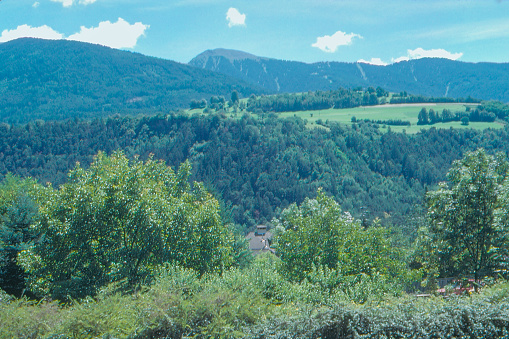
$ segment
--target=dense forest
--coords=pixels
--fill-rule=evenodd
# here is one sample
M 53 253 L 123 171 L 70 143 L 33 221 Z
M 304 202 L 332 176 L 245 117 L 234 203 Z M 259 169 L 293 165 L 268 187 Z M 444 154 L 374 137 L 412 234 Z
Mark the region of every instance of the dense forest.
M 102 117 L 117 113 L 122 115 L 143 113 L 148 114 L 159 113 L 186 107 L 192 99 L 208 98 L 213 95 L 228 95 L 235 89 L 244 96 L 263 93 L 263 89 L 224 75 L 170 61 L 91 44 L 64 40 L 47 40 L 24 38 L 0 44 L 0 57 L 2 64 L 0 71 L 0 121 L 11 123 L 27 122 L 37 119 L 65 119 L 74 117 L 85 118 Z
M 431 129 L 414 135 L 388 132 L 373 123 L 359 122 L 350 127 L 331 122 L 323 124 L 326 128 L 309 129 L 303 119 L 281 119 L 269 115 L 263 120 L 247 114 L 237 120 L 219 113 L 207 115 L 175 114 L 140 118 L 118 117 L 88 121 L 74 119 L 63 122 L 49 122 L 37 121 L 22 125 L 0 125 L 0 172 L 35 178 L 42 183 L 50 182 L 57 186 L 66 182 L 66 173 L 78 162 L 87 167 L 99 151 L 110 153 L 120 148 L 131 159 L 138 155 L 143 161 L 151 155 L 175 168 L 188 159 L 192 165 L 191 179 L 201 181 L 225 204 L 229 219 L 245 229 L 258 223 L 268 222 L 290 204 L 315 195 L 318 187 L 335 197 L 343 208 L 357 217 L 372 220 L 377 217 L 390 223 L 405 225 L 404 219 L 414 210 L 414 205 L 420 203 L 426 189 L 443 180 L 452 161 L 460 158 L 467 151 L 481 147 L 492 153 L 498 151 L 509 152 L 508 130 L 453 130 Z

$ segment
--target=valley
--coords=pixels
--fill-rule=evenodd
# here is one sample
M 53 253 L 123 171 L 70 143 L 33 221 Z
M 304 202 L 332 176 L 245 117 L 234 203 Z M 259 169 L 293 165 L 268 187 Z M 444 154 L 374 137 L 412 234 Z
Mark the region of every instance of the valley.
M 326 62 L 313 64 L 264 58 L 238 51 L 220 49 L 199 54 L 189 65 L 76 41 L 21 39 L 0 44 L 0 156 L 0 337 L 217 338 L 462 337 L 501 337 L 509 332 L 508 299 L 509 124 L 508 65 L 463 62 L 426 58 L 379 66 L 357 63 Z M 247 234 L 259 237 L 258 230 L 268 231 L 262 255 L 250 249 Z M 473 286 L 469 288 L 442 285 L 444 281 Z

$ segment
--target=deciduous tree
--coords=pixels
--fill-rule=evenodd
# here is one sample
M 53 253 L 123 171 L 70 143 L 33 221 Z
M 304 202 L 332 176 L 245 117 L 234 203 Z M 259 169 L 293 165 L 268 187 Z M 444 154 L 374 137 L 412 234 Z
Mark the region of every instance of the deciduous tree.
M 35 227 L 44 235 L 44 240 L 20 255 L 20 259 L 30 276 L 29 282 L 32 289 L 61 298 L 68 296 L 81 297 L 94 294 L 98 288 L 110 282 L 126 281 L 129 287 L 133 287 L 151 277 L 152 271 L 164 262 L 174 262 L 184 267 L 192 268 L 201 273 L 221 270 L 231 262 L 231 236 L 220 220 L 218 202 L 197 183 L 191 188 L 188 182 L 191 167 L 187 162 L 181 165 L 177 174 L 163 163 L 150 159 L 146 162 L 130 161 L 121 153 L 114 153 L 111 157 L 99 152 L 88 171 L 78 166 L 69 173 L 69 181 L 56 191 L 50 185 L 39 195 L 41 220 Z
M 467 153 L 463 159 L 454 162 L 448 174 L 448 183 L 441 183 L 438 189 L 427 194 L 428 215 L 430 220 L 428 233 L 433 252 L 436 257 L 442 275 L 463 276 L 472 276 L 477 280 L 486 275 L 491 275 L 500 267 L 507 255 L 507 224 L 504 220 L 507 213 L 508 202 L 506 177 L 508 169 L 508 164 L 503 155 L 489 156 L 482 148 L 474 152 Z
M 294 204 L 283 212 L 280 220 L 276 220 L 276 250 L 281 259 L 281 271 L 289 280 L 301 281 L 312 271 L 313 267 L 324 267 L 337 270 L 343 275 L 356 275 L 361 274 L 372 275 L 379 274 L 391 277 L 397 276 L 402 271 L 403 265 L 399 258 L 400 253 L 397 249 L 391 246 L 390 238 L 386 229 L 379 227 L 364 228 L 347 213 L 343 213 L 339 205 L 319 189 L 317 199 L 306 199 L 299 207 Z

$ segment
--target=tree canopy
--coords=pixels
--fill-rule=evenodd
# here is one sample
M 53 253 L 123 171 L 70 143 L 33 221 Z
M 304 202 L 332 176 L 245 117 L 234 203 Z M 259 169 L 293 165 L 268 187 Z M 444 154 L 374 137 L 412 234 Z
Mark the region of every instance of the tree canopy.
M 467 153 L 463 159 L 454 162 L 448 174 L 448 183 L 441 183 L 438 189 L 427 193 L 428 214 L 430 221 L 429 234 L 432 251 L 435 255 L 441 274 L 448 276 L 472 276 L 477 280 L 486 275 L 491 275 L 500 268 L 508 254 L 506 217 L 508 205 L 507 183 L 508 164 L 504 155 L 500 154 L 493 156 L 487 154 L 482 148 L 474 152 Z
M 300 281 L 307 277 L 316 268 L 334 269 L 344 276 L 364 274 L 370 276 L 379 274 L 389 276 L 399 275 L 404 267 L 398 249 L 392 247 L 387 229 L 375 226 L 365 229 L 360 222 L 356 221 L 347 213 L 343 213 L 339 205 L 331 198 L 326 196 L 320 189 L 316 199 L 307 199 L 299 206 L 293 204 L 283 212 L 280 220 L 276 220 L 276 235 L 276 250 L 281 259 L 281 265 L 282 273 L 290 279 Z
M 220 271 L 231 264 L 231 235 L 221 221 L 218 202 L 196 182 L 192 188 L 187 181 L 191 171 L 189 163 L 183 163 L 176 173 L 162 162 L 150 159 L 145 162 L 136 160 L 130 161 L 120 151 L 108 156 L 100 152 L 87 171 L 78 166 L 69 173 L 69 181 L 56 190 L 51 187 L 41 187 L 37 197 L 40 204 L 40 221 L 34 226 L 44 237 L 32 247 L 20 254 L 20 261 L 29 275 L 29 284 L 32 290 L 62 298 L 66 296 L 81 297 L 94 294 L 98 288 L 108 283 L 124 281 L 130 287 L 151 278 L 152 272 L 164 262 L 174 262 L 184 267 L 192 268 L 199 272 Z

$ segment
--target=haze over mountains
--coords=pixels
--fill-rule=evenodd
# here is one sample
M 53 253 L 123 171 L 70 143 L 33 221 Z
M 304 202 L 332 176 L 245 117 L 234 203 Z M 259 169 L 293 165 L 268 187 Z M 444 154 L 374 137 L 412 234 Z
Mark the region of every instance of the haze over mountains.
M 470 63 L 434 58 L 426 58 L 400 62 L 385 66 L 380 66 L 362 63 L 324 62 L 309 64 L 300 62 L 279 60 L 254 56 L 244 52 L 219 49 L 204 52 L 190 61 L 190 65 L 226 74 L 263 87 L 270 92 L 300 92 L 312 90 L 332 90 L 340 87 L 351 88 L 359 86 L 366 87 L 382 87 L 388 91 L 397 92 L 405 91 L 426 96 L 459 98 L 471 96 L 479 99 L 509 101 L 509 63 Z
M 397 92 L 405 91 L 426 96 L 464 98 L 469 96 L 485 100 L 493 99 L 509 102 L 509 64 L 479 63 L 467 63 L 441 59 L 420 59 L 383 66 L 355 63 L 325 62 L 310 64 L 259 57 L 243 52 L 221 49 L 204 52 L 192 60 L 189 65 L 81 42 L 58 40 L 45 40 L 25 38 L 0 44 L 0 121 L 12 123 L 41 119 L 90 118 L 115 114 L 164 113 L 181 108 L 187 108 L 192 99 L 208 99 L 216 95 L 224 95 L 228 100 L 233 90 L 237 90 L 243 98 L 253 94 L 323 90 L 374 86 Z

